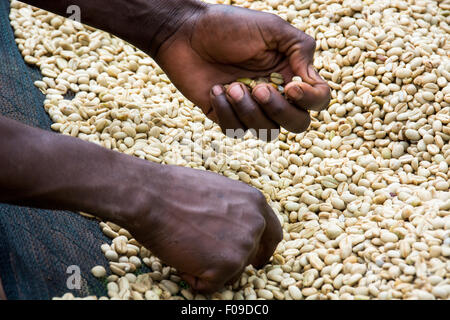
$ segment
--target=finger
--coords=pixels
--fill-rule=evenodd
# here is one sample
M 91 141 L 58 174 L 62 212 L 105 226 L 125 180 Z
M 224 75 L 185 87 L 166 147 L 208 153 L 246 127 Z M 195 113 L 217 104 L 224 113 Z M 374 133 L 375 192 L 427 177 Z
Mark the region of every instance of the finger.
M 260 245 L 256 254 L 250 263 L 257 268 L 261 268 L 269 261 L 273 254 L 277 246 L 283 237 L 283 231 L 279 220 L 276 215 L 266 202 L 265 207 L 262 211 L 265 217 L 266 221 L 266 227 L 260 241 Z
M 196 290 L 195 288 L 197 287 L 198 277 L 190 275 L 191 274 L 184 273 L 180 273 L 180 277 L 186 282 L 188 283 L 190 287 L 194 290 Z
M 266 114 L 274 121 L 289 131 L 296 133 L 304 132 L 308 127 L 311 121 L 308 112 L 295 107 L 288 102 L 276 89 L 269 85 L 265 84 L 260 84 L 253 89 L 253 95 Z
M 242 123 L 248 128 L 255 129 L 258 136 L 258 131 L 262 129 L 269 130 L 273 129 L 277 129 L 280 127 L 278 125 L 267 117 L 252 97 L 247 87 L 240 83 L 232 83 L 227 91 L 227 97 L 237 115 Z
M 305 70 L 300 67 L 311 65 L 313 63 L 314 55 L 316 48 L 316 43 L 315 39 L 303 32 L 293 27 L 292 33 L 291 37 L 296 40 L 287 50 L 286 52 L 289 57 L 289 62 L 295 74 L 300 73 Z
M 294 74 L 302 77 L 304 83 L 300 87 L 303 92 L 303 96 L 299 89 L 298 91 L 291 88 L 295 85 L 293 84 L 289 84 L 285 87 L 285 91 L 288 97 L 294 101 L 295 101 L 298 106 L 312 110 L 322 110 L 329 104 L 330 98 L 330 89 L 327 82 L 323 79 L 315 69 L 313 65 L 313 61 L 316 44 L 315 40 L 308 35 L 298 30 L 295 31 L 288 27 L 290 36 L 293 39 L 297 39 L 297 41 L 292 45 L 286 49 L 286 53 L 289 57 L 289 63 Z M 292 89 L 288 94 L 287 89 Z
M 239 280 L 242 274 L 247 266 L 243 266 L 235 275 L 234 274 L 230 280 L 226 282 L 226 285 L 232 285 L 237 281 Z
M 224 285 L 224 283 L 220 282 L 213 282 L 209 280 L 204 279 L 185 273 L 181 273 L 180 276 L 183 280 L 187 282 L 193 290 L 206 293 L 212 293 L 217 291 L 221 289 Z
M 245 270 L 246 267 L 254 261 L 260 250 L 260 243 L 262 235 L 261 233 L 256 246 L 255 246 L 249 254 L 249 258 L 248 258 L 246 263 L 242 266 L 242 268 L 237 271 L 226 284 L 230 284 L 231 285 L 235 283 L 240 277 Z
M 292 82 L 286 85 L 285 90 L 286 97 L 292 101 L 295 105 L 300 107 L 306 110 L 313 110 L 317 111 L 324 110 L 329 104 L 331 95 L 330 90 L 328 84 L 316 84 L 314 87 L 306 83 Z
M 320 75 L 316 72 L 312 66 L 309 67 L 310 71 L 309 72 L 314 74 L 315 81 L 313 85 L 309 83 L 305 82 L 298 82 L 296 81 L 288 83 L 285 87 L 285 92 L 286 96 L 295 103 L 295 105 L 308 110 L 314 110 L 318 111 L 322 110 L 327 107 L 330 101 L 331 95 L 330 88 L 326 82 L 320 78 Z
M 241 129 L 243 135 L 246 129 L 245 125 L 239 120 L 234 111 L 232 107 L 226 98 L 225 91 L 222 86 L 217 85 L 212 88 L 210 95 L 211 104 L 216 115 L 219 125 L 224 133 L 228 135 L 232 134 L 234 139 L 237 130 Z
M 299 60 L 303 60 L 303 63 L 298 64 L 293 70 L 295 74 L 301 76 L 304 82 L 301 83 L 295 82 L 288 83 L 285 87 L 285 95 L 297 105 L 308 110 L 313 110 L 320 111 L 327 107 L 330 101 L 331 95 L 330 88 L 328 84 L 318 73 L 313 66 L 304 59 L 298 58 Z
M 266 35 L 267 38 L 271 38 L 274 44 L 273 48 L 284 54 L 290 58 L 297 53 L 302 59 L 308 63 L 312 62 L 316 46 L 316 40 L 304 32 L 293 26 L 288 22 L 278 17 L 274 17 L 275 21 L 266 27 L 268 32 Z M 291 65 L 297 61 L 297 58 L 290 62 Z
M 280 23 L 273 23 L 272 33 L 277 35 L 274 39 L 277 44 L 277 49 L 288 57 L 289 64 L 295 76 L 301 76 L 305 84 L 300 87 L 304 91 L 306 102 L 302 105 L 307 107 L 311 110 L 319 110 L 328 104 L 329 100 L 327 97 L 329 89 L 327 82 L 316 72 L 313 66 L 314 55 L 316 47 L 316 42 L 314 38 L 294 27 L 287 22 L 278 20 Z

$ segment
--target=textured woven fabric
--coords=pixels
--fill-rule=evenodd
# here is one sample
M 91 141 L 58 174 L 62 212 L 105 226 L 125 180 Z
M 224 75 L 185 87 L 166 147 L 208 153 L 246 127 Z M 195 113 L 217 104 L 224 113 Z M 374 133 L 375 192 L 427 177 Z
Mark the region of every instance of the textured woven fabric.
M 0 276 L 8 299 L 50 299 L 55 296 L 61 296 L 68 291 L 77 296 L 98 295 L 106 295 L 105 283 L 96 279 L 91 275 L 90 270 L 95 265 L 107 266 L 107 262 L 99 246 L 109 240 L 102 234 L 97 221 L 90 220 L 71 212 L 40 210 L 0 204 Z M 51 122 L 42 105 L 45 98 L 32 82 L 42 77 L 39 71 L 26 65 L 17 47 L 9 20 L 9 0 L 0 0 L 0 114 L 33 126 L 49 130 Z M 68 278 L 74 273 L 67 273 L 67 268 L 72 265 L 79 266 L 81 273 L 81 289 L 68 290 L 66 283 Z

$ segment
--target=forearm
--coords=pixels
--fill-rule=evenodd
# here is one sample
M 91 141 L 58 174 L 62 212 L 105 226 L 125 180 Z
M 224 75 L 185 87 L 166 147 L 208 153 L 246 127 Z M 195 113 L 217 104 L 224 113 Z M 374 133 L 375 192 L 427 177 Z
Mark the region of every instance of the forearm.
M 67 16 L 67 8 L 72 5 L 77 5 L 81 11 L 81 22 L 85 24 L 111 33 L 134 45 L 155 57 L 158 50 L 162 43 L 175 33 L 182 24 L 205 6 L 202 2 L 195 0 L 84 0 L 22 0 L 24 2 L 32 5 L 63 16 Z
M 108 150 L 92 143 L 30 127 L 0 116 L 0 202 L 50 209 L 59 209 L 88 212 L 103 219 L 126 225 L 127 219 L 133 219 L 132 215 L 126 215 L 139 205 L 142 194 L 152 194 L 146 189 L 156 185 L 158 180 L 156 173 L 160 166 L 132 157 Z

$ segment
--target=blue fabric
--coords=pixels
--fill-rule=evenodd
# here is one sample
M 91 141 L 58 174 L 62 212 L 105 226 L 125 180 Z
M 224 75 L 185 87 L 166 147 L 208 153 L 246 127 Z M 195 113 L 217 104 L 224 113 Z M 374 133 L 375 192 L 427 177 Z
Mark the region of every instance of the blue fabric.
M 50 299 L 55 296 L 61 296 L 67 292 L 72 292 L 75 296 L 98 295 L 106 295 L 106 284 L 91 276 L 90 269 L 96 265 L 102 265 L 106 267 L 108 263 L 100 249 L 101 244 L 108 241 L 99 228 L 97 221 L 87 219 L 75 213 L 49 210 L 41 210 L 0 204 L 0 274 L 7 299 Z M 35 127 L 50 130 L 51 121 L 43 108 L 44 95 L 32 83 L 42 77 L 39 70 L 26 65 L 15 43 L 13 31 L 8 18 L 10 7 L 9 0 L 0 0 L 0 114 Z M 69 276 L 66 269 L 72 265 L 78 265 L 81 270 L 81 290 L 68 290 L 66 283 Z

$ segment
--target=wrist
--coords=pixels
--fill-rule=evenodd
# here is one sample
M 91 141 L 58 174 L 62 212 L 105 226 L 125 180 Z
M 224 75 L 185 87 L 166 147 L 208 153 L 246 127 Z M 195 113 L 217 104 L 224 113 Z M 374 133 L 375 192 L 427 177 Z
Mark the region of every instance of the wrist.
M 152 1 L 144 1 L 140 9 L 135 8 L 127 11 L 131 14 L 127 17 L 128 25 L 124 26 L 117 24 L 118 30 L 113 33 L 128 41 L 154 58 L 156 57 L 161 46 L 176 33 L 180 31 L 186 25 L 193 24 L 197 16 L 201 14 L 207 8 L 208 4 L 197 0 L 154 0 Z
M 104 220 L 114 222 L 124 227 L 137 222 L 142 214 L 149 216 L 150 206 L 164 191 L 163 183 L 167 177 L 166 166 L 160 165 L 106 149 L 92 143 L 27 126 L 0 116 L 0 135 L 5 138 L 0 140 L 0 194 L 0 202 L 46 209 L 80 211 L 92 214 Z
M 176 32 L 186 23 L 206 8 L 208 4 L 198 0 L 103 0 L 99 1 L 83 0 L 60 0 L 56 1 L 36 0 L 23 0 L 27 3 L 63 16 L 67 15 L 67 8 L 72 5 L 78 6 L 81 10 L 81 23 L 100 29 L 113 34 L 132 44 L 142 50 L 155 57 L 161 45 Z
M 103 187 L 99 188 L 93 188 L 92 196 L 89 201 L 94 205 L 99 207 L 94 209 L 99 217 L 106 221 L 111 221 L 129 230 L 135 230 L 138 224 L 142 224 L 143 219 L 150 219 L 151 204 L 161 193 L 161 183 L 163 180 L 165 166 L 156 164 L 140 159 L 114 152 L 114 156 L 111 162 L 110 166 L 112 170 L 109 178 L 95 177 L 93 179 L 94 184 L 102 183 Z

